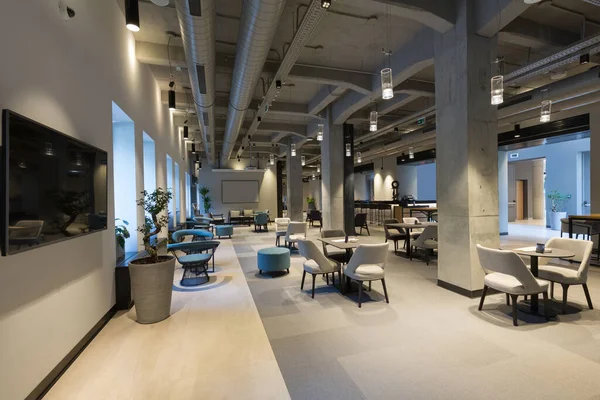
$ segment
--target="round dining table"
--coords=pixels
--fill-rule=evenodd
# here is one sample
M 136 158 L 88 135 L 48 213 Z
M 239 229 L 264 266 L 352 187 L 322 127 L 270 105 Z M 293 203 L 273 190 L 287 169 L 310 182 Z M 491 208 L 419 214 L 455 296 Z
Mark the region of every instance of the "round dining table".
M 531 260 L 530 267 L 532 273 L 537 279 L 539 271 L 539 258 L 571 258 L 575 256 L 574 253 L 566 250 L 553 248 L 546 248 L 543 253 L 537 252 L 535 247 L 526 247 L 526 248 L 513 249 L 518 255 L 530 257 Z M 531 296 L 531 300 L 530 309 L 532 313 L 537 314 L 539 310 L 538 294 L 536 294 Z

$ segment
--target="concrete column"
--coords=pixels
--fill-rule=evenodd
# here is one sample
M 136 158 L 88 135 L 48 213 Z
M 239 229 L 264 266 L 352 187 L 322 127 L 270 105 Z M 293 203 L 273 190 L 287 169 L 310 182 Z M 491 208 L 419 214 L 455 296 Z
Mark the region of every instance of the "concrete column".
M 497 108 L 490 104 L 490 66 L 496 55 L 496 38 L 479 37 L 475 31 L 475 0 L 457 0 L 457 21 L 455 26 L 445 34 L 437 34 L 434 43 L 435 57 L 437 147 L 437 191 L 440 223 L 439 236 L 438 285 L 471 297 L 479 295 L 483 286 L 484 272 L 480 265 L 476 248 L 477 244 L 495 248 L 499 247 L 498 164 L 497 133 Z
M 590 113 L 590 193 L 591 213 L 600 213 L 600 106 Z
M 392 182 L 397 179 L 397 156 L 394 155 L 381 158 L 374 161 L 374 199 L 380 201 L 392 201 Z
M 286 160 L 287 188 L 287 216 L 293 221 L 303 221 L 303 193 L 302 170 L 301 160 L 299 155 L 291 156 L 291 151 L 288 145 Z
M 329 107 L 327 113 L 327 117 L 324 126 L 324 136 L 321 145 L 322 162 L 321 160 L 322 189 L 321 193 L 322 197 L 322 212 L 324 229 L 341 229 L 344 225 L 344 208 L 343 197 L 344 175 L 343 170 L 345 153 L 344 148 L 343 125 L 334 125 L 331 116 L 331 108 Z
M 283 174 L 284 162 L 279 160 L 276 163 L 276 170 L 277 192 L 277 212 L 276 217 L 283 218 Z
M 354 127 L 350 124 L 343 124 L 344 144 L 344 150 L 347 144 L 349 144 L 351 149 L 351 157 L 344 156 L 343 170 L 344 174 L 343 193 L 343 199 L 344 231 L 349 235 L 354 235 L 355 233 L 354 219 L 355 215 L 354 204 L 354 143 Z
M 398 165 L 397 168 L 397 172 L 396 179 L 399 184 L 398 192 L 400 200 L 404 195 L 413 195 L 415 199 L 419 199 L 417 194 L 418 190 L 417 182 L 417 167 L 408 165 Z
M 499 229 L 500 235 L 508 235 L 508 152 L 504 151 L 498 151 L 498 186 L 499 208 Z

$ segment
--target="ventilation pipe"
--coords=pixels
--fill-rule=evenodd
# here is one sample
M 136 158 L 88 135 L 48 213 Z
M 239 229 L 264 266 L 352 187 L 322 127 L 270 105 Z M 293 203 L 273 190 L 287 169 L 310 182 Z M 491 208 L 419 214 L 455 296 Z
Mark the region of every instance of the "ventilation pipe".
M 267 57 L 272 41 L 277 29 L 286 1 L 282 0 L 244 0 L 242 14 L 238 35 L 237 52 L 233 74 L 229 108 L 224 136 L 224 141 L 221 156 L 221 163 L 224 167 L 228 162 L 240 130 Z
M 202 138 L 209 165 L 214 166 L 216 161 L 215 144 L 215 63 L 216 54 L 215 43 L 216 38 L 215 31 L 216 10 L 215 5 L 216 0 L 176 0 L 176 7 L 191 86 L 192 96 L 194 101 L 202 136 Z

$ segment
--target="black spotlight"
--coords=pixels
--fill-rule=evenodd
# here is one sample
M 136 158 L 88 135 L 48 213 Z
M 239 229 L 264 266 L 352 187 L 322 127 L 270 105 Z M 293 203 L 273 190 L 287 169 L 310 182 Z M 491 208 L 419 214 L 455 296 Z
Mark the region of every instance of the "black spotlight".
M 399 133 L 399 131 L 398 127 L 395 127 L 394 129 L 394 133 Z
M 183 136 L 184 140 L 190 139 L 189 138 L 189 129 L 187 125 L 185 127 L 184 125 L 183 132 Z
M 252 137 L 250 134 L 247 136 L 248 140 L 251 140 L 251 136 Z
M 196 154 L 196 148 L 195 143 L 192 143 L 191 146 L 191 150 L 192 154 Z
M 243 146 L 240 148 L 243 150 L 245 150 L 245 147 Z
M 238 156 L 237 161 L 240 162 L 240 157 L 239 158 Z
M 176 108 L 176 103 L 174 87 L 175 84 L 172 80 L 169 84 L 170 89 L 168 93 L 168 97 L 169 109 L 171 110 L 175 110 Z
M 258 123 L 259 122 L 263 121 L 262 120 L 262 119 L 259 115 L 257 118 Z
M 200 158 L 199 154 L 196 154 L 196 162 L 200 162 Z
M 282 88 L 282 84 L 281 80 L 276 80 L 276 89 L 280 90 Z
M 331 5 L 331 0 L 322 0 L 321 3 L 322 8 L 327 9 L 329 9 Z
M 580 55 L 580 63 L 581 65 L 588 64 L 590 61 L 590 55 L 589 53 L 585 53 L 585 54 Z
M 129 30 L 133 32 L 137 32 L 140 30 L 139 15 L 139 5 L 138 0 L 125 0 L 124 4 L 125 6 L 126 26 Z

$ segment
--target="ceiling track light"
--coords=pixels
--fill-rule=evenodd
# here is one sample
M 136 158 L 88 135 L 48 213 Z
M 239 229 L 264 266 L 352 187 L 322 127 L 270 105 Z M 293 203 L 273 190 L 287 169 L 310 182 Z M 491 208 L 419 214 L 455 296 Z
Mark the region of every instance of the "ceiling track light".
M 280 80 L 276 80 L 276 89 L 279 90 L 282 88 L 282 81 Z
M 168 99 L 169 109 L 171 110 L 175 110 L 176 108 L 176 101 L 174 88 L 175 84 L 173 81 L 170 81 L 169 85 L 170 89 L 168 93 Z
M 580 56 L 579 60 L 581 65 L 584 65 L 589 63 L 590 61 L 590 54 L 588 53 L 587 53 L 580 55 Z
M 321 7 L 325 9 L 329 9 L 331 6 L 331 0 L 322 0 L 321 3 Z
M 192 154 L 196 154 L 196 147 L 194 141 L 191 145 L 191 150 Z
M 183 127 L 183 138 L 184 140 L 188 140 L 189 138 L 189 129 L 187 125 Z
M 257 118 L 257 122 L 261 123 L 260 122 L 262 121 L 262 119 L 259 115 Z
M 125 10 L 126 28 L 133 32 L 138 32 L 140 29 L 139 8 L 139 4 L 138 0 L 125 0 L 124 2 Z

